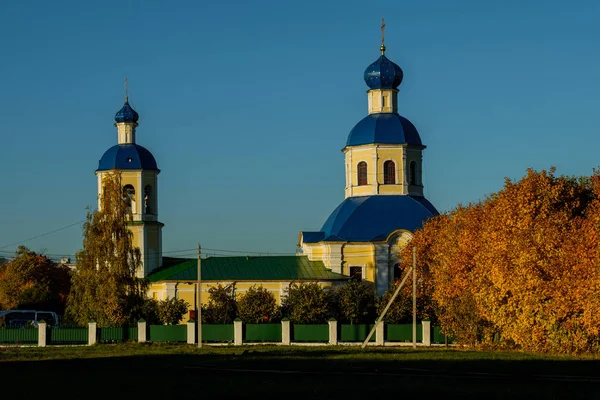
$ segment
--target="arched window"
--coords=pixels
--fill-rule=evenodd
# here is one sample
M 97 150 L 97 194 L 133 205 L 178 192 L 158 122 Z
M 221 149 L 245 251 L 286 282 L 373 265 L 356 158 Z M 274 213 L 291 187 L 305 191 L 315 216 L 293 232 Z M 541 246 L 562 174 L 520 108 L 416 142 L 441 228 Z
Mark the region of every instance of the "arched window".
M 402 270 L 400 268 L 400 263 L 396 263 L 393 267 L 393 279 L 396 280 L 400 279 L 402 274 Z
M 366 185 L 368 184 L 367 173 L 367 163 L 363 161 L 362 161 L 358 163 L 357 171 L 357 175 L 358 185 Z
M 412 161 L 410 164 L 410 181 L 409 179 L 410 185 L 417 185 L 416 172 L 416 162 Z
M 129 213 L 136 213 L 135 189 L 132 185 L 128 184 L 123 187 L 123 198 L 126 204 L 127 210 L 125 210 Z
M 151 204 L 152 199 L 151 196 L 152 192 L 152 188 L 151 185 L 146 185 L 144 189 L 144 208 L 145 214 L 152 214 L 152 208 Z
M 393 161 L 389 160 L 384 163 L 384 184 L 395 184 L 395 164 Z

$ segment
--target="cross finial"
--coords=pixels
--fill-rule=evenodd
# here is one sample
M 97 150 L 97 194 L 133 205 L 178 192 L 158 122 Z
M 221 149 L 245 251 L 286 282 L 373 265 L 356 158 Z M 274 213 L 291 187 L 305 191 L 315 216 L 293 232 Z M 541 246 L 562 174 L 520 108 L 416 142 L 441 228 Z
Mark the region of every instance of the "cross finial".
M 124 83 L 124 87 L 126 98 L 126 102 L 128 102 L 128 78 L 126 75 Z
M 382 53 L 382 56 L 385 52 L 386 48 L 384 44 L 384 33 L 386 25 L 385 24 L 384 19 L 382 16 L 381 31 L 382 32 L 381 39 L 381 45 L 380 49 Z

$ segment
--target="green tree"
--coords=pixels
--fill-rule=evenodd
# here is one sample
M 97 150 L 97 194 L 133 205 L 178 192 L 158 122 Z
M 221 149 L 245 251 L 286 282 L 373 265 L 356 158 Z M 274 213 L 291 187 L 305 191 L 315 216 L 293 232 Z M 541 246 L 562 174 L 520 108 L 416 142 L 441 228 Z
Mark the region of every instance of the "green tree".
M 283 315 L 289 318 L 292 323 L 303 324 L 312 324 L 325 323 L 331 317 L 335 303 L 331 301 L 332 297 L 323 287 L 316 283 L 292 283 L 286 291 L 286 295 L 282 302 Z
M 390 306 L 384 317 L 384 321 L 391 324 L 402 323 L 406 323 L 412 320 L 412 300 L 411 296 L 401 289 L 394 301 Z M 376 313 L 378 317 L 381 314 L 389 302 L 397 288 L 401 280 L 396 280 L 392 286 L 384 293 L 384 295 L 376 299 Z
M 170 298 L 171 299 L 162 300 L 158 302 L 158 316 L 162 324 L 167 325 L 175 325 L 179 323 L 182 319 L 184 315 L 188 312 L 189 304 L 182 299 Z
M 203 323 L 222 324 L 231 324 L 236 317 L 237 309 L 237 304 L 234 293 L 235 293 L 235 283 L 224 286 L 220 284 L 209 288 L 209 301 L 207 305 L 202 307 L 202 319 Z
M 352 324 L 359 323 L 369 323 L 375 320 L 375 296 L 374 287 L 371 282 L 363 281 L 351 281 L 336 288 L 337 296 L 339 303 L 339 308 L 342 319 Z
M 248 291 L 240 295 L 237 304 L 238 315 L 244 323 L 252 323 L 252 324 L 268 322 L 272 321 L 277 315 L 277 309 L 276 300 L 273 294 L 263 287 L 255 285 L 248 289 Z
M 23 246 L 19 246 L 14 259 L 8 263 L 0 265 L 0 309 L 32 309 L 54 311 L 62 315 L 64 312 L 66 300 L 70 289 L 70 270 L 65 266 L 58 265 L 43 255 L 35 253 Z
M 136 272 L 141 264 L 140 250 L 133 246 L 132 233 L 128 228 L 127 222 L 131 217 L 124 201 L 120 173 L 106 175 L 103 181 L 103 194 L 100 198 L 100 208 L 93 212 L 88 211 L 84 229 L 83 249 L 77 255 L 77 269 L 73 276 L 71 293 L 68 300 L 67 309 L 67 317 L 82 327 L 92 319 L 102 326 L 120 325 L 136 321 L 140 316 L 139 312 L 143 309 L 148 285 L 147 280 L 136 278 Z

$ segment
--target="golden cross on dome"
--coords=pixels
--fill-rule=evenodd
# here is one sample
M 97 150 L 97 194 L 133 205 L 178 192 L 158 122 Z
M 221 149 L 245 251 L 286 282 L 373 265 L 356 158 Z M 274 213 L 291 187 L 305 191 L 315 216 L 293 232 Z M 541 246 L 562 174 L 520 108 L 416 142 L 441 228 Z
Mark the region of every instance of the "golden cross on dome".
M 386 25 L 385 24 L 384 19 L 382 16 L 381 33 L 382 31 L 381 40 L 381 45 L 380 49 L 382 53 L 382 56 L 385 52 L 386 48 L 384 44 L 384 33 Z

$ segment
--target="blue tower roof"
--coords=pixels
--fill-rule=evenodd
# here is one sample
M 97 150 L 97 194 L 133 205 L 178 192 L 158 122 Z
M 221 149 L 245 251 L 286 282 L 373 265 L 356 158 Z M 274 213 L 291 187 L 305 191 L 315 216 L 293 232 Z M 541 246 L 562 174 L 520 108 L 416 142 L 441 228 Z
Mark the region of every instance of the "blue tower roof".
M 364 80 L 370 89 L 396 89 L 401 84 L 403 77 L 403 72 L 401 68 L 382 54 L 378 59 L 367 67 L 364 74 Z
M 139 115 L 129 104 L 127 99 L 122 108 L 117 112 L 115 116 L 115 120 L 117 123 L 122 122 L 137 122 L 139 118 Z
M 403 144 L 422 145 L 420 137 L 416 128 L 409 120 L 395 113 L 375 113 L 367 116 L 357 123 L 350 133 L 345 146 L 351 146 L 376 143 L 387 144 Z
M 434 206 L 424 197 L 401 195 L 375 195 L 371 196 L 350 197 L 344 200 L 331 214 L 319 232 L 303 232 L 303 241 L 307 243 L 323 241 L 335 241 L 368 242 L 382 240 L 386 240 L 389 235 L 396 230 L 403 229 L 413 232 L 421 227 L 427 219 L 438 214 Z
M 156 161 L 152 154 L 148 150 L 141 146 L 136 144 L 118 144 L 107 150 L 99 161 L 99 165 L 97 171 L 103 171 L 116 169 L 125 170 L 158 170 Z

